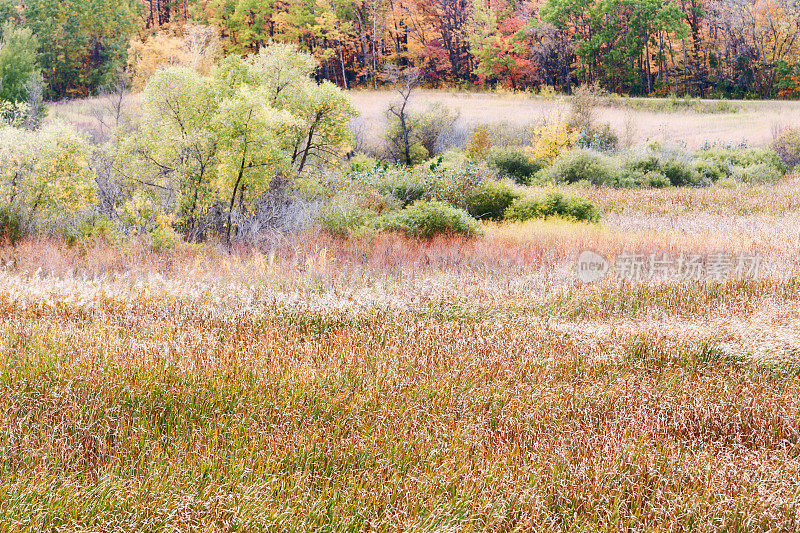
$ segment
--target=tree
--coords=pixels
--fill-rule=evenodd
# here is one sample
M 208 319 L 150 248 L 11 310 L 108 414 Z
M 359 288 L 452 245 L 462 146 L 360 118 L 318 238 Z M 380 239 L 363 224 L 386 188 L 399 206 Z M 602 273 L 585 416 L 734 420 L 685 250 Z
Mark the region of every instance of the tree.
M 38 38 L 39 63 L 47 85 L 47 96 L 51 98 L 79 97 L 91 94 L 99 87 L 105 84 L 125 63 L 128 41 L 136 28 L 137 12 L 141 6 L 133 0 L 29 0 L 24 3 L 22 9 L 24 23 Z
M 30 130 L 7 127 L 0 129 L 0 202 L 23 214 L 27 225 L 35 224 L 52 230 L 63 229 L 63 224 L 70 213 L 84 212 L 95 202 L 96 186 L 87 158 L 90 148 L 86 139 L 67 126 L 59 123 L 51 123 L 38 130 Z
M 197 238 L 204 229 L 198 225 L 199 216 L 210 206 L 210 182 L 216 165 L 219 140 L 215 127 L 220 97 L 213 83 L 192 69 L 182 67 L 162 70 L 152 77 L 143 94 L 141 131 L 136 133 L 128 140 L 127 147 L 136 157 L 136 165 L 131 168 L 128 177 L 133 183 L 156 189 L 176 204 L 185 235 L 190 239 Z
M 523 30 L 525 25 L 521 18 L 514 16 L 509 17 L 498 23 L 491 11 L 487 17 L 482 33 L 477 33 L 471 40 L 477 62 L 474 72 L 481 77 L 507 84 L 513 91 L 518 88 L 530 65 L 530 48 L 526 42 L 526 36 Z
M 189 68 L 171 68 L 158 71 L 148 83 L 144 96 L 142 131 L 129 139 L 130 149 L 137 157 L 138 166 L 130 170 L 131 179 L 143 186 L 160 191 L 167 202 L 173 202 L 185 233 L 192 238 L 198 238 L 205 230 L 197 221 L 212 208 L 225 208 L 225 240 L 230 243 L 236 214 L 246 213 L 249 205 L 270 190 L 281 189 L 293 178 L 305 173 L 311 164 L 342 155 L 348 148 L 352 138 L 347 124 L 355 111 L 347 96 L 338 88 L 327 82 L 317 83 L 312 77 L 316 64 L 314 58 L 291 45 L 271 45 L 246 58 L 233 55 L 222 61 L 212 76 L 204 76 Z
M 243 84 L 234 95 L 223 101 L 216 115 L 214 124 L 220 140 L 220 171 L 218 175 L 217 190 L 228 196 L 226 232 L 226 242 L 230 245 L 232 226 L 232 217 L 238 193 L 239 197 L 239 212 L 244 209 L 246 192 L 253 198 L 257 198 L 272 186 L 277 186 L 291 167 L 291 144 L 301 126 L 301 120 L 286 111 L 267 105 L 270 95 L 266 86 L 253 89 Z
M 541 13 L 543 19 L 559 28 L 570 31 L 574 39 L 576 52 L 580 62 L 578 73 L 586 83 L 599 81 L 607 90 L 649 94 L 652 90 L 651 47 L 660 33 L 674 34 L 677 39 L 685 38 L 687 31 L 680 8 L 672 1 L 654 0 L 548 0 Z
M 12 102 L 27 101 L 30 95 L 31 81 L 36 79 L 40 74 L 37 63 L 36 52 L 39 43 L 29 28 L 21 28 L 10 22 L 6 22 L 2 27 L 2 35 L 0 39 L 0 100 Z
M 393 86 L 400 97 L 399 101 L 391 105 L 387 112 L 398 120 L 401 129 L 402 147 L 405 165 L 412 165 L 411 144 L 409 138 L 409 126 L 408 121 L 409 117 L 408 106 L 411 96 L 414 90 L 420 83 L 420 73 L 418 69 L 412 68 L 400 69 L 393 65 L 387 65 L 384 76 Z

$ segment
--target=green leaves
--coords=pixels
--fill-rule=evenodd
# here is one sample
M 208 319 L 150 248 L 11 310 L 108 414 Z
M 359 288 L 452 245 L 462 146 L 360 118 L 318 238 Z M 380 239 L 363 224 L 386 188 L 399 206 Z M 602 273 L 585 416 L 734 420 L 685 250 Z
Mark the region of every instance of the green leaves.
M 348 124 L 355 111 L 346 94 L 329 82 L 317 83 L 311 78 L 317 64 L 313 57 L 289 45 L 273 45 L 248 58 L 231 56 L 223 60 L 212 76 L 205 77 L 189 69 L 172 68 L 156 72 L 145 90 L 143 102 L 144 115 L 141 139 L 130 142 L 139 161 L 151 176 L 146 182 L 171 193 L 177 198 L 182 224 L 192 228 L 198 216 L 216 205 L 224 205 L 228 213 L 230 227 L 233 209 L 246 210 L 250 202 L 266 192 L 276 178 L 283 182 L 300 175 L 315 165 L 349 150 L 352 140 Z
M 85 96 L 93 92 L 104 83 L 124 64 L 129 38 L 136 29 L 137 12 L 141 7 L 134 0 L 30 0 L 23 4 L 23 18 L 25 27 L 30 28 L 39 40 L 39 60 L 51 97 Z
M 543 19 L 562 29 L 574 29 L 575 50 L 580 62 L 578 72 L 587 78 L 599 81 L 610 90 L 639 93 L 649 93 L 649 88 L 645 78 L 648 74 L 647 66 L 658 45 L 654 37 L 660 34 L 671 34 L 675 40 L 686 38 L 688 31 L 681 9 L 673 1 L 653 0 L 548 0 L 541 12 Z
M 95 203 L 96 185 L 88 160 L 91 149 L 86 139 L 67 126 L 59 123 L 51 123 L 38 130 L 29 130 L 7 127 L 0 130 L 0 204 L 13 206 L 31 222 L 34 218 L 41 225 L 53 227 L 71 213 L 85 212 Z

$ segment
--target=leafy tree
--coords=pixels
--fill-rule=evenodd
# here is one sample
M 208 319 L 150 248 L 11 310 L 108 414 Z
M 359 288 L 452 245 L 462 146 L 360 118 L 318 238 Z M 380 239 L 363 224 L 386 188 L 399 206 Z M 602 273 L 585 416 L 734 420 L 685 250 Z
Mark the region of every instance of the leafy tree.
M 177 213 L 188 235 L 196 237 L 205 229 L 198 225 L 199 218 L 213 207 L 224 207 L 226 214 L 226 240 L 230 241 L 235 212 L 244 213 L 249 205 L 270 189 L 281 188 L 294 177 L 306 172 L 313 163 L 336 157 L 349 148 L 351 137 L 348 122 L 355 112 L 347 96 L 329 82 L 318 83 L 311 78 L 316 63 L 313 57 L 289 45 L 272 45 L 249 57 L 228 56 L 211 76 L 204 76 L 191 69 L 177 68 L 159 70 L 148 83 L 144 96 L 142 132 L 128 142 L 139 166 L 130 170 L 131 178 L 140 184 L 160 191 L 165 201 L 174 200 Z
M 6 22 L 2 28 L 2 38 L 0 38 L 0 100 L 12 102 L 26 101 L 29 96 L 31 83 L 39 74 L 37 63 L 36 52 L 39 43 L 29 28 L 21 28 L 10 22 Z
M 220 97 L 213 84 L 194 70 L 183 67 L 161 70 L 151 79 L 144 92 L 142 130 L 129 141 L 129 146 L 136 156 L 138 165 L 131 169 L 130 179 L 173 196 L 187 236 L 194 238 L 201 230 L 197 224 L 201 210 L 208 208 L 211 196 L 210 183 L 217 160 L 219 138 L 214 128 Z
M 651 55 L 650 48 L 656 35 L 663 33 L 673 34 L 678 39 L 684 38 L 688 32 L 680 8 L 671 1 L 655 0 L 548 0 L 541 13 L 544 20 L 558 27 L 572 32 L 580 67 L 578 73 L 588 83 L 599 81 L 609 90 L 648 93 L 652 90 Z
M 107 82 L 114 73 L 125 64 L 128 42 L 136 27 L 137 13 L 141 6 L 133 0 L 28 0 L 22 6 L 24 24 L 39 38 L 39 62 L 48 87 L 48 96 L 52 98 L 77 97 L 88 95 Z
M 6 205 L 23 214 L 27 225 L 36 224 L 56 230 L 71 213 L 86 212 L 96 201 L 96 186 L 87 156 L 91 151 L 86 139 L 66 125 L 54 123 L 37 130 L 30 130 L 7 127 L 0 130 L 0 204 Z

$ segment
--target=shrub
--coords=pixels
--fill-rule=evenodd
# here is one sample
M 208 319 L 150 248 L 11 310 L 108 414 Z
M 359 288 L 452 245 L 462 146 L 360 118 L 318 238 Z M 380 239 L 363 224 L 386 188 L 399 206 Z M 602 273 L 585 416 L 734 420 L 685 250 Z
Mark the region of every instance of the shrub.
M 376 220 L 376 227 L 383 230 L 398 231 L 413 237 L 428 238 L 441 234 L 460 234 L 468 236 L 478 235 L 479 231 L 477 223 L 465 210 L 453 207 L 443 202 L 434 200 L 435 201 L 418 201 L 402 210 L 383 215 Z
M 627 167 L 623 167 L 618 173 L 614 180 L 608 184 L 618 188 L 638 188 L 642 187 L 663 188 L 671 185 L 670 180 L 659 170 L 646 170 L 634 169 Z
M 609 124 L 606 124 L 601 127 L 595 127 L 580 130 L 580 139 L 576 142 L 576 146 L 601 151 L 613 151 L 617 149 L 619 143 L 619 139 L 617 135 L 611 128 Z
M 570 128 L 567 123 L 559 121 L 552 121 L 537 129 L 534 133 L 529 153 L 533 159 L 545 161 L 549 163 L 553 161 L 563 152 L 574 146 L 581 138 L 581 133 Z
M 498 169 L 501 174 L 516 181 L 517 183 L 525 185 L 530 184 L 531 178 L 543 167 L 540 163 L 532 159 L 520 151 L 512 149 L 503 149 L 499 150 L 492 150 L 487 159 L 488 163 Z
M 772 147 L 783 164 L 791 168 L 800 164 L 800 129 L 794 128 L 787 128 L 782 131 L 772 144 Z
M 634 169 L 626 167 L 622 167 L 611 182 L 609 182 L 609 185 L 619 188 L 639 188 L 644 186 L 647 179 L 646 177 L 650 172 L 643 171 L 638 169 Z
M 596 111 L 603 99 L 608 94 L 598 85 L 588 85 L 584 84 L 575 88 L 570 99 L 570 107 L 569 124 L 574 130 L 589 132 L 593 130 L 595 121 Z
M 413 165 L 418 164 L 433 156 L 437 155 L 450 146 L 446 139 L 453 137 L 453 132 L 457 116 L 448 109 L 441 106 L 434 106 L 423 113 L 406 113 L 405 121 L 409 144 L 409 155 Z M 405 143 L 401 123 L 397 117 L 391 116 L 387 132 L 387 155 L 391 161 L 405 163 Z
M 161 219 L 157 225 L 149 231 L 147 235 L 149 243 L 152 249 L 156 251 L 164 251 L 174 249 L 182 240 L 180 236 L 173 228 L 168 219 Z
M 358 153 L 349 159 L 349 167 L 348 172 L 353 175 L 375 170 L 379 164 L 377 160 L 363 153 Z
M 356 175 L 353 180 L 365 186 L 372 186 L 381 194 L 393 197 L 405 207 L 419 199 L 443 201 L 464 209 L 468 200 L 475 192 L 485 178 L 494 175 L 485 165 L 468 161 L 463 152 L 451 152 L 440 155 L 437 159 L 416 166 L 411 169 L 404 167 L 394 166 Z
M 664 186 L 664 180 L 661 176 L 665 177 L 668 183 L 675 186 L 696 185 L 701 183 L 701 175 L 692 164 L 690 156 L 681 150 L 671 150 L 655 144 L 648 147 L 644 153 L 636 151 L 629 153 L 623 165 L 621 174 L 629 179 L 638 174 L 641 178 L 640 186 Z
M 691 163 L 691 168 L 700 178 L 701 182 L 712 183 L 723 177 L 725 174 L 723 170 L 717 164 L 712 161 L 704 159 L 693 159 Z
M 430 200 L 437 200 L 445 202 L 459 208 L 466 208 L 468 200 L 474 193 L 489 173 L 484 165 L 468 162 L 460 165 L 456 160 L 448 164 L 447 159 L 443 157 L 427 166 L 423 165 L 414 169 L 414 173 L 419 175 L 425 191 L 424 198 Z
M 643 179 L 643 184 L 648 187 L 655 188 L 661 188 L 666 187 L 671 185 L 671 181 L 664 173 L 657 171 L 652 171 L 644 174 Z
M 419 173 L 413 173 L 407 169 L 394 167 L 385 171 L 379 173 L 376 179 L 376 186 L 378 191 L 382 194 L 391 196 L 399 201 L 403 207 L 410 204 L 424 196 L 426 192 L 426 188 L 425 183 Z
M 22 218 L 18 211 L 7 205 L 0 208 L 0 244 L 5 243 L 15 244 L 22 238 L 23 234 Z
M 487 180 L 469 199 L 467 205 L 467 212 L 476 219 L 499 220 L 503 219 L 505 213 L 508 208 L 520 195 L 507 184 L 500 182 Z
M 95 204 L 97 187 L 92 170 L 87 160 L 91 150 L 87 140 L 68 126 L 57 123 L 51 123 L 38 130 L 31 131 L 7 127 L 0 129 L 0 194 L 23 218 L 26 223 L 38 228 L 58 232 L 68 219 L 88 212 Z
M 573 183 L 584 181 L 597 185 L 608 183 L 613 183 L 617 174 L 617 170 L 613 159 L 603 154 L 587 149 L 576 149 L 564 153 L 555 160 L 552 165 L 538 173 L 536 177 L 546 181 Z
M 491 142 L 488 129 L 484 126 L 480 126 L 475 128 L 469 138 L 466 148 L 467 153 L 471 159 L 486 159 L 487 156 L 491 148 Z
M 593 204 L 589 201 L 582 198 L 565 196 L 560 193 L 552 192 L 541 198 L 519 198 L 512 203 L 505 215 L 507 219 L 521 221 L 537 218 L 544 218 L 557 217 L 574 221 L 595 223 L 599 221 L 600 215 Z
M 674 159 L 669 159 L 663 163 L 661 171 L 666 177 L 672 185 L 677 186 L 696 185 L 700 183 L 700 176 L 690 167 Z
M 323 207 L 319 215 L 319 221 L 322 229 L 334 235 L 345 237 L 349 237 L 356 233 L 367 224 L 368 220 L 376 214 L 351 202 L 345 201 L 335 201 Z
M 716 146 L 703 149 L 697 153 L 697 157 L 712 162 L 725 173 L 728 177 L 732 176 L 734 167 L 746 167 L 758 164 L 764 164 L 772 166 L 782 174 L 785 170 L 785 166 L 774 150 L 767 148 L 725 147 Z
M 749 165 L 745 167 L 732 167 L 731 177 L 734 179 L 744 183 L 755 184 L 766 184 L 778 182 L 782 176 L 781 172 L 773 166 L 763 163 Z

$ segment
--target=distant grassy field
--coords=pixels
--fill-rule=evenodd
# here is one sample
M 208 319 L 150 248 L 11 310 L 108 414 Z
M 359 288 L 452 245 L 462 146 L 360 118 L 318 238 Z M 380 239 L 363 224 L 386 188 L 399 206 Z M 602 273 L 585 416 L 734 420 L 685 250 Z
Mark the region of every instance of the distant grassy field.
M 800 126 L 800 101 L 716 101 L 653 99 L 613 98 L 598 110 L 597 117 L 600 122 L 608 122 L 617 133 L 635 143 L 654 140 L 685 144 L 690 148 L 696 148 L 708 142 L 759 145 L 769 144 L 776 132 L 788 126 Z M 568 111 L 569 97 L 544 98 L 526 95 L 503 95 L 421 90 L 414 94 L 412 108 L 423 110 L 433 104 L 443 105 L 458 113 L 461 127 L 468 129 L 484 124 L 522 128 Z M 380 137 L 385 127 L 385 111 L 396 96 L 390 91 L 350 91 L 351 96 L 361 114 L 359 126 L 370 141 Z M 88 129 L 97 127 L 96 111 L 103 107 L 101 98 L 50 104 L 50 118 L 60 118 Z M 127 100 L 127 110 L 135 114 L 138 99 L 135 95 Z
M 205 246 L 185 246 L 163 255 L 133 243 L 122 247 L 29 240 L 0 253 L 0 530 L 129 531 L 485 531 L 680 531 L 794 531 L 800 521 L 800 183 L 792 178 L 776 186 L 645 191 L 582 189 L 605 213 L 598 226 L 549 221 L 485 226 L 479 239 L 445 237 L 423 242 L 388 234 L 346 241 L 312 233 L 283 243 L 275 253 L 226 252 Z M 742 251 L 763 256 L 763 273 L 757 280 L 576 284 L 571 266 L 578 252 L 587 247 L 610 256 L 625 250 L 652 253 Z

